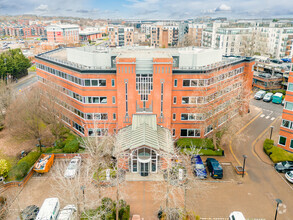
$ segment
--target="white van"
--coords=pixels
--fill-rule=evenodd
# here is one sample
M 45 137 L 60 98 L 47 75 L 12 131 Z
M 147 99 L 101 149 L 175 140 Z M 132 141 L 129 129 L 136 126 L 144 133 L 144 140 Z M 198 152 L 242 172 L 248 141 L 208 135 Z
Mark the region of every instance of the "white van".
M 36 218 L 36 220 L 56 220 L 59 212 L 60 207 L 60 203 L 58 198 L 49 198 L 45 199 L 42 205 Z
M 232 212 L 229 216 L 229 220 L 246 220 L 244 216 L 241 212 L 237 211 Z
M 266 92 L 262 90 L 259 91 L 254 95 L 254 99 L 259 100 L 263 99 L 264 95 L 265 97 Z

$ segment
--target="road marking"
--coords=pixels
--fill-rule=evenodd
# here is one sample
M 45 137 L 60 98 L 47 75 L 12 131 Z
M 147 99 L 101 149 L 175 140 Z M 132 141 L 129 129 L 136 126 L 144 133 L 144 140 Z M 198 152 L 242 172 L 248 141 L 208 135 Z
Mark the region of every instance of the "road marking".
M 270 116 L 266 116 L 266 119 L 270 118 Z
M 266 114 L 263 114 L 259 117 L 263 118 L 265 115 Z
M 230 138 L 229 144 L 229 148 L 232 155 L 238 164 L 240 167 L 241 165 L 239 161 L 233 151 L 232 146 L 232 141 L 233 137 L 239 134 L 240 133 L 246 128 L 254 121 L 262 114 L 262 111 L 258 114 L 249 122 L 237 132 L 235 134 L 232 138 Z M 248 175 L 247 173 L 246 171 L 246 175 Z
M 265 163 L 266 162 L 262 161 L 260 157 L 256 154 L 255 150 L 255 146 L 258 140 L 263 137 L 263 136 L 270 128 L 277 120 L 274 120 L 259 136 L 254 140 L 252 144 L 252 148 L 251 150 L 253 155 L 260 161 Z M 280 117 L 281 117 L 280 115 L 277 119 Z
M 271 120 L 273 121 L 275 118 L 276 117 L 272 117 Z

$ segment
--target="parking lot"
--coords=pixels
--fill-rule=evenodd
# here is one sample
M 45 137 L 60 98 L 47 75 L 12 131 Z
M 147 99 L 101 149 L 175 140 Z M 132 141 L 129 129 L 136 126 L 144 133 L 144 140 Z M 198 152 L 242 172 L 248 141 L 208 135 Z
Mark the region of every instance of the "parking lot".
M 13 197 L 19 194 L 18 198 L 16 199 L 11 208 L 11 214 L 8 219 L 15 219 L 18 213 L 28 205 L 35 205 L 40 206 L 44 200 L 49 197 L 58 197 L 61 203 L 61 207 L 76 202 L 76 199 L 73 194 L 77 195 L 81 198 L 77 199 L 81 202 L 85 200 L 88 207 L 95 207 L 97 199 L 96 199 L 101 192 L 91 183 L 78 182 L 77 180 L 70 180 L 67 182 L 64 177 L 64 172 L 70 160 L 68 159 L 56 159 L 50 171 L 44 174 L 34 174 L 22 191 L 21 192 L 18 187 L 8 192 Z M 133 181 L 121 184 L 121 196 L 131 205 L 131 213 L 134 214 L 138 213 L 142 215 L 147 219 L 155 219 L 156 213 L 159 207 L 164 205 L 164 201 L 155 197 L 153 191 L 158 183 L 147 181 Z M 207 207 L 203 207 L 198 201 L 198 198 L 204 198 L 208 201 L 206 196 L 210 193 L 220 188 L 232 187 L 241 184 L 243 179 L 241 176 L 237 175 L 231 163 L 222 163 L 223 171 L 224 174 L 223 179 L 214 179 L 209 176 L 204 180 L 198 180 L 192 173 L 192 177 L 195 182 L 194 188 L 188 189 L 192 192 L 194 192 L 195 197 L 190 194 L 188 196 L 188 203 L 191 209 L 201 210 L 198 214 L 202 213 L 206 217 L 215 217 L 219 216 L 224 217 L 229 214 L 229 210 L 225 210 L 224 214 L 219 213 L 215 213 L 211 216 L 211 212 L 206 212 Z M 107 196 L 115 198 L 115 187 L 107 187 L 102 192 L 102 197 Z M 83 183 L 85 186 L 85 198 L 83 198 L 81 187 Z M 81 177 L 83 177 L 85 171 L 83 166 L 81 166 Z

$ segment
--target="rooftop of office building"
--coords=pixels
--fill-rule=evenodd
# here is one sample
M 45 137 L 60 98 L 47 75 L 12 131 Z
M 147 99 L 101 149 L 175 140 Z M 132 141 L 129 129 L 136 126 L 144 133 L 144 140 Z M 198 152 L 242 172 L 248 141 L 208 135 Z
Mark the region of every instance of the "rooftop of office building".
M 115 70 L 116 68 L 115 62 L 116 58 L 135 58 L 136 61 L 147 60 L 151 61 L 155 58 L 173 58 L 173 68 L 180 70 L 200 70 L 198 71 L 208 70 L 243 60 L 247 57 L 222 57 L 222 50 L 218 49 L 189 47 L 183 48 L 160 48 L 136 46 L 132 47 L 119 47 L 113 48 L 94 46 L 85 46 L 87 47 L 67 48 L 61 48 L 38 55 L 37 58 L 50 61 L 71 67 L 72 67 L 78 70 L 104 70 L 111 69 Z

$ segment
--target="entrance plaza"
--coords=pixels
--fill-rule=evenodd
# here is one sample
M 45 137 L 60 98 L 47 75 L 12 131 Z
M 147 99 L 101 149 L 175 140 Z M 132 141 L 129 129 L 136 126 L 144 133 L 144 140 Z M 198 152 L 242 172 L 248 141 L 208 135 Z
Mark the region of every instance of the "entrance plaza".
M 172 160 L 178 158 L 174 153 L 174 146 L 172 137 L 169 129 L 165 128 L 161 126 L 157 125 L 156 119 L 156 115 L 152 114 L 134 114 L 132 121 L 132 125 L 126 127 L 119 130 L 117 137 L 117 144 L 114 150 L 115 155 L 119 154 L 119 166 L 133 174 L 138 174 L 143 177 L 146 177 L 152 175 L 157 174 L 159 169 L 167 169 L 167 163 Z

